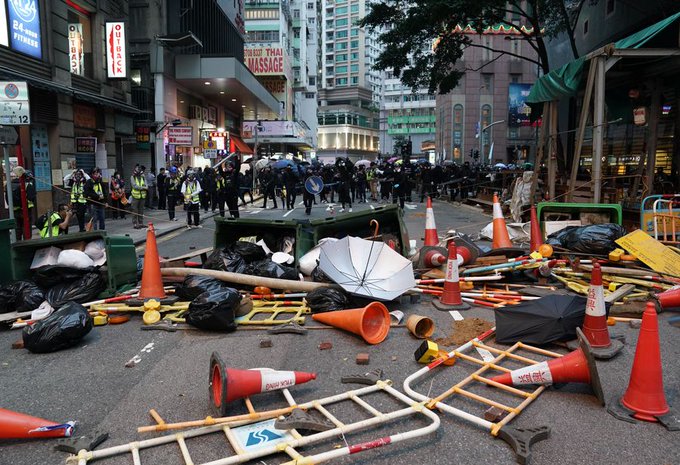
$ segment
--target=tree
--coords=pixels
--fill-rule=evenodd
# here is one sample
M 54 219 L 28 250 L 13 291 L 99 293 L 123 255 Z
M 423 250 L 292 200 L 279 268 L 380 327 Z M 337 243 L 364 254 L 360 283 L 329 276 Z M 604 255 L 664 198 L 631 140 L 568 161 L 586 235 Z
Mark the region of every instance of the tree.
M 466 47 L 477 47 L 486 48 L 498 54 L 513 55 L 536 64 L 546 73 L 550 71 L 546 40 L 562 32 L 569 36 L 574 58 L 578 57 L 573 34 L 573 27 L 585 0 L 567 3 L 563 0 L 473 0 L 382 0 L 371 5 L 368 15 L 361 21 L 361 26 L 379 33 L 379 40 L 384 47 L 378 58 L 375 67 L 380 70 L 390 70 L 406 84 L 415 89 L 425 87 L 432 93 L 448 93 L 457 85 L 464 72 L 457 64 L 462 57 Z M 483 31 L 490 27 L 513 27 L 536 52 L 537 59 L 516 55 L 509 51 L 491 48 L 472 41 L 470 35 L 463 33 L 461 29 L 469 25 L 476 31 Z

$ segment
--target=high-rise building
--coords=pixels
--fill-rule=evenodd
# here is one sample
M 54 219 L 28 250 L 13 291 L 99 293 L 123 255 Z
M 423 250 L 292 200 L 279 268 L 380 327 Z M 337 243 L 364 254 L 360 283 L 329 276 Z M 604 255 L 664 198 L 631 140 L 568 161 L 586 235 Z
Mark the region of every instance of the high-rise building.
M 337 157 L 349 157 L 354 160 L 364 158 L 373 159 L 379 154 L 379 106 L 382 92 L 380 73 L 372 68 L 380 52 L 377 36 L 359 27 L 358 23 L 367 13 L 368 2 L 364 0 L 321 0 L 321 28 L 319 100 L 318 157 L 326 161 L 332 161 Z
M 248 142 L 257 143 L 260 153 L 300 154 L 311 150 L 315 146 L 316 114 L 316 98 L 315 87 L 309 81 L 309 71 L 315 72 L 308 60 L 310 56 L 309 43 L 313 42 L 316 26 L 316 5 L 302 0 L 245 0 L 245 28 L 246 32 L 245 55 L 246 64 L 256 77 L 280 101 L 280 111 L 276 120 L 266 120 L 254 111 L 247 115 L 243 132 Z M 311 53 L 315 56 L 316 50 L 312 45 Z
M 458 86 L 449 93 L 437 95 L 436 104 L 436 132 L 435 143 L 437 156 L 441 160 L 451 160 L 458 163 L 471 162 L 487 163 L 525 161 L 529 158 L 536 145 L 536 129 L 530 125 L 529 108 L 524 102 L 531 86 L 537 78 L 537 65 L 521 58 L 537 59 L 537 55 L 518 30 L 511 27 L 498 26 L 486 29 L 481 35 L 471 27 L 464 25 L 457 28 L 459 33 L 467 34 L 474 45 L 466 48 L 463 58 L 458 64 L 468 70 L 459 82 Z M 516 22 L 519 18 L 513 17 L 518 13 L 512 12 L 510 19 Z M 524 31 L 531 34 L 531 28 Z

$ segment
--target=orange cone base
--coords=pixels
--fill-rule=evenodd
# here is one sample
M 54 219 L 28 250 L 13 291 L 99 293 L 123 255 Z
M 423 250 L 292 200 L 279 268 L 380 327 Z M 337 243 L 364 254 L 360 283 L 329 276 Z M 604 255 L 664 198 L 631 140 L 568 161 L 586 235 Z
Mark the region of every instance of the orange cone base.
M 615 336 L 610 338 L 610 345 L 606 347 L 593 347 L 591 344 L 591 352 L 595 359 L 601 360 L 605 360 L 612 359 L 621 352 L 624 347 L 624 341 Z M 566 345 L 569 349 L 574 350 L 578 348 L 579 346 L 578 340 L 568 341 Z
M 616 418 L 620 420 L 632 423 L 636 423 L 636 420 L 651 422 L 657 422 L 670 431 L 680 431 L 680 414 L 673 409 L 669 409 L 668 413 L 661 415 L 652 415 L 639 413 L 623 405 L 621 398 L 607 404 L 607 412 Z
M 460 304 L 449 304 L 441 302 L 441 299 L 432 299 L 432 305 L 438 310 L 443 311 L 462 310 L 466 310 L 470 309 L 470 305 L 462 301 Z

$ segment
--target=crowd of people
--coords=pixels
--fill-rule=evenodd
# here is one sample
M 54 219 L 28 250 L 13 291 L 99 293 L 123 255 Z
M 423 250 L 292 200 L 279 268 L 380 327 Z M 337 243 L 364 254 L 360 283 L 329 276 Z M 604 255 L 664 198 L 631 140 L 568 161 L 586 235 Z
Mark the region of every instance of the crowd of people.
M 298 196 L 302 197 L 306 214 L 310 215 L 314 205 L 339 204 L 339 212 L 352 212 L 353 205 L 370 202 L 398 204 L 403 209 L 405 202 L 423 201 L 427 197 L 445 196 L 452 200 L 462 200 L 475 195 L 478 186 L 489 183 L 488 170 L 468 163 L 460 165 L 448 163 L 434 165 L 423 161 L 412 163 L 401 160 L 390 162 L 383 160 L 353 163 L 349 158 L 337 158 L 334 163 L 303 162 L 288 160 L 261 165 L 255 160 L 242 170 L 239 156 L 233 156 L 213 167 L 198 168 L 175 166 L 160 169 L 158 174 L 137 164 L 128 179 L 116 170 L 107 183 L 102 180 L 102 170 L 96 167 L 87 173 L 81 169 L 76 170 L 65 178 L 65 186 L 68 190 L 68 203 L 60 204 L 55 211 L 44 212 L 35 223 L 42 238 L 66 233 L 73 217 L 80 232 L 92 229 L 105 230 L 107 217 L 113 220 L 124 220 L 131 215 L 133 229 L 145 228 L 144 209 L 166 210 L 170 221 L 179 221 L 177 210 L 182 205 L 186 216 L 186 224 L 188 229 L 201 228 L 200 213 L 211 211 L 239 219 L 239 206 L 253 205 L 256 194 L 261 196 L 262 204 L 257 207 L 265 208 L 291 210 L 295 207 Z M 26 172 L 26 189 L 30 216 L 35 202 L 35 190 L 31 173 Z M 17 181 L 13 197 L 16 216 L 21 214 L 20 195 Z M 319 189 L 311 191 L 304 186 L 311 179 Z M 256 174 L 255 184 L 252 176 L 253 170 Z

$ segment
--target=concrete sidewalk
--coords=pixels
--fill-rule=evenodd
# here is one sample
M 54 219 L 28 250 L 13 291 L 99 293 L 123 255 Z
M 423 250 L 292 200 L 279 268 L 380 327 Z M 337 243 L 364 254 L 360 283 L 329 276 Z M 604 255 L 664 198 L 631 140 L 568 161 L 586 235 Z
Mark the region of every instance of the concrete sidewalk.
M 177 221 L 169 221 L 167 210 L 147 209 L 144 210 L 144 224 L 153 223 L 156 233 L 156 237 L 161 237 L 178 230 L 186 228 L 186 214 L 182 207 L 178 206 L 176 209 L 176 217 Z M 123 235 L 131 237 L 135 246 L 144 243 L 146 239 L 147 229 L 134 229 L 132 222 L 132 215 L 128 212 L 125 219 L 107 219 L 105 224 L 107 235 Z M 219 211 L 213 212 L 209 210 L 207 214 L 201 210 L 200 214 L 201 224 L 207 219 L 218 215 Z

